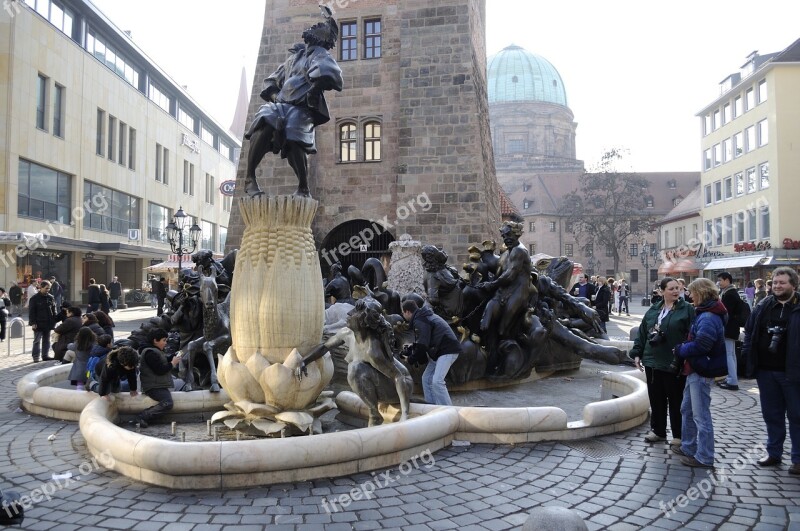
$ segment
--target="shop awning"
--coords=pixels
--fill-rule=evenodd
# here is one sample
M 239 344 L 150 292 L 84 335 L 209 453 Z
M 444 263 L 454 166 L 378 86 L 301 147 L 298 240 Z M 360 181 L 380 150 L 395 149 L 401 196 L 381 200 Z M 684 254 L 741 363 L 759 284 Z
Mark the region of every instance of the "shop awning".
M 723 270 L 741 268 L 752 267 L 758 264 L 761 260 L 765 258 L 766 254 L 753 254 L 755 255 L 736 256 L 717 258 L 715 258 L 704 267 L 705 271 L 714 270 Z
M 800 257 L 790 257 L 770 256 L 764 263 L 759 265 L 772 267 L 787 266 L 793 266 L 800 265 Z

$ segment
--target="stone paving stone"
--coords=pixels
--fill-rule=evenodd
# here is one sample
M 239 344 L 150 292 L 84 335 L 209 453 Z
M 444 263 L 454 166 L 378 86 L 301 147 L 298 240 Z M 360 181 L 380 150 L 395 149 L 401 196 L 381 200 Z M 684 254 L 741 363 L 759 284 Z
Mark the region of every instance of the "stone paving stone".
M 161 522 L 154 522 L 149 521 L 145 522 L 140 522 L 130 529 L 132 529 L 135 531 L 156 531 L 160 530 L 164 528 L 166 524 Z

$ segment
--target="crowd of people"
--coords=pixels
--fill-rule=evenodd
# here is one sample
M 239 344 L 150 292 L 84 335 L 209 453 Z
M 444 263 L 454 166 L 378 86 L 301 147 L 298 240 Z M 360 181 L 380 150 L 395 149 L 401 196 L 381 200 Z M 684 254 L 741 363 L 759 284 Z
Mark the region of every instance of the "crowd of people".
M 789 474 L 800 475 L 800 298 L 797 272 L 788 267 L 778 267 L 768 283 L 759 278 L 746 287 L 742 298 L 734 285 L 732 274 L 724 271 L 718 274 L 716 284 L 711 279 L 699 278 L 686 286 L 680 280 L 668 277 L 661 280 L 654 292 L 653 303 L 647 310 L 635 335 L 633 348 L 630 353 L 637 367 L 645 373 L 651 409 L 650 430 L 643 439 L 650 444 L 667 441 L 667 419 L 672 436 L 669 442 L 672 451 L 686 466 L 713 468 L 715 460 L 713 422 L 711 412 L 711 390 L 715 382 L 721 390 L 739 391 L 738 373 L 756 379 L 767 436 L 767 455 L 757 462 L 762 468 L 782 464 L 787 420 L 791 445 Z M 741 354 L 737 356 L 737 344 L 742 336 Z

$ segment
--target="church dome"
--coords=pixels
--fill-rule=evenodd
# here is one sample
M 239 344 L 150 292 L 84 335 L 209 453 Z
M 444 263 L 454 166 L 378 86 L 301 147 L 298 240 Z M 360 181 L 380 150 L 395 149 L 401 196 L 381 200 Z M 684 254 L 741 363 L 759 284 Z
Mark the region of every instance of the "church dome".
M 536 101 L 552 103 L 567 106 L 566 92 L 561 77 L 553 65 L 544 58 L 515 45 L 510 45 L 488 59 L 488 103 L 519 101 Z

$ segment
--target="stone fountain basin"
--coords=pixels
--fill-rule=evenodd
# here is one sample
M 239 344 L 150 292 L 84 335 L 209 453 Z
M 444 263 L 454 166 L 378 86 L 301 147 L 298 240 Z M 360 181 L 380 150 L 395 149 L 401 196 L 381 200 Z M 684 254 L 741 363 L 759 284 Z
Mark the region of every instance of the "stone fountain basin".
M 433 452 L 451 444 L 454 439 L 478 443 L 514 443 L 550 440 L 575 440 L 623 431 L 639 425 L 647 419 L 649 404 L 645 381 L 639 371 L 605 374 L 602 379 L 601 400 L 584 405 L 582 420 L 569 422 L 563 409 L 551 407 L 483 408 L 412 404 L 409 421 L 386 423 L 380 426 L 304 437 L 239 441 L 193 442 L 170 441 L 127 430 L 114 424 L 120 413 L 135 413 L 155 403 L 151 399 L 120 394 L 111 403 L 92 394 L 48 386 L 67 378 L 70 366 L 58 366 L 32 372 L 21 379 L 17 386 L 22 408 L 32 413 L 67 420 L 78 420 L 89 451 L 96 457 L 113 456 L 113 470 L 136 480 L 170 488 L 191 489 L 212 489 L 253 486 L 339 476 L 395 466 L 427 450 Z M 228 397 L 224 392 L 213 394 L 202 390 L 189 393 L 173 393 L 175 405 L 172 413 L 209 412 L 221 410 Z M 366 407 L 354 393 L 342 392 L 337 397 L 337 406 L 345 414 L 367 418 Z M 380 412 L 390 421 L 400 415 L 397 408 L 386 404 Z

